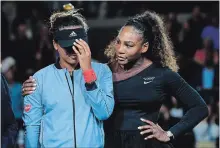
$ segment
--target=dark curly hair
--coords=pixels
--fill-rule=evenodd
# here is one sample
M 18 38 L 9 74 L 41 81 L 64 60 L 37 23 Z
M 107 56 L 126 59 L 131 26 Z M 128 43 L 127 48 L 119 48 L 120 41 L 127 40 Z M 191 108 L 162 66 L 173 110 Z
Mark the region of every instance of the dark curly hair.
M 163 20 L 157 13 L 149 11 L 145 11 L 144 13 L 140 14 L 137 15 L 129 19 L 122 28 L 125 26 L 133 26 L 138 32 L 138 33 L 142 34 L 144 41 L 144 43 L 148 42 L 149 43 L 149 47 L 148 51 L 144 54 L 145 57 L 162 66 L 163 67 L 167 67 L 176 72 L 177 72 L 179 68 L 177 64 L 176 58 L 173 49 L 173 45 L 169 38 L 168 33 L 165 27 Z M 115 52 L 114 39 L 107 47 L 105 50 L 105 54 L 110 60 L 110 62 L 115 61 Z

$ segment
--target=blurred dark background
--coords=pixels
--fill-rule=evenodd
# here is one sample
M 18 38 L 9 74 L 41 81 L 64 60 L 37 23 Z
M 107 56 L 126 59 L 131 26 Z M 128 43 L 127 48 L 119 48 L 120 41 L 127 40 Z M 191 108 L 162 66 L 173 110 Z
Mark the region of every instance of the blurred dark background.
M 89 44 L 92 51 L 92 56 L 95 61 L 102 62 L 108 62 L 104 54 L 104 49 L 117 34 L 118 29 L 121 27 L 128 17 L 147 10 L 152 10 L 162 15 L 164 19 L 171 38 L 174 44 L 174 49 L 177 56 L 180 68 L 179 73 L 188 83 L 200 93 L 208 105 L 210 110 L 210 115 L 195 128 L 175 141 L 174 144 L 177 148 L 192 148 L 199 147 L 210 148 L 218 147 L 219 127 L 219 33 L 219 1 L 198 1 L 194 2 L 186 1 L 179 2 L 151 1 L 77 1 L 70 2 L 77 8 L 83 8 L 81 12 L 86 18 L 90 28 L 88 33 L 89 37 Z M 27 78 L 38 70 L 50 64 L 54 63 L 56 56 L 48 30 L 48 19 L 52 12 L 62 9 L 63 4 L 69 3 L 69 1 L 15 1 L 1 1 L 1 68 L 2 72 L 6 77 L 9 83 L 10 91 L 12 98 L 12 106 L 17 120 L 20 126 L 20 131 L 18 135 L 17 147 L 24 147 L 23 142 L 23 130 L 21 117 L 22 113 L 22 103 L 21 88 L 22 84 Z M 181 105 L 176 99 L 172 97 L 161 108 L 160 124 L 166 129 L 178 122 L 184 112 L 184 110 Z

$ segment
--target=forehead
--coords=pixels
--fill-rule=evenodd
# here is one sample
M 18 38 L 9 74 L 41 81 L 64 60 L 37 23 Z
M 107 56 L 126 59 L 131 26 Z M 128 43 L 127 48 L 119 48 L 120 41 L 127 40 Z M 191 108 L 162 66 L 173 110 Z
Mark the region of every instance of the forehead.
M 126 26 L 122 28 L 118 35 L 118 37 L 120 40 L 131 41 L 138 41 L 142 39 L 142 35 L 140 33 L 139 35 L 137 31 L 134 27 L 130 26 Z

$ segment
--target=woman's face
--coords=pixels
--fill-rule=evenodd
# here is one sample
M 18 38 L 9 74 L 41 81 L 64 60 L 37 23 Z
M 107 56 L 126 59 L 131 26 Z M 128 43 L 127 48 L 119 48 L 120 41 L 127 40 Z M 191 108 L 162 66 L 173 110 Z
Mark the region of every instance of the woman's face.
M 67 64 L 74 65 L 78 63 L 78 58 L 75 52 L 73 50 L 72 47 L 67 47 L 66 50 L 63 48 L 57 43 L 54 41 L 53 40 L 53 44 L 56 51 L 57 50 L 59 54 L 60 60 L 62 60 L 66 62 Z M 82 28 L 82 26 L 70 26 L 72 27 L 67 27 L 65 28 L 72 29 Z M 67 52 L 67 49 L 69 51 L 71 51 L 71 50 L 74 52 L 69 52 L 71 53 Z
M 116 44 L 115 42 L 116 48 L 116 54 L 118 62 L 120 65 L 124 65 L 127 64 L 131 61 L 133 61 L 139 58 L 140 58 L 141 54 L 146 52 L 148 49 L 148 43 L 143 44 L 143 41 L 142 34 L 138 34 L 137 30 L 134 27 L 130 26 L 126 26 L 122 28 L 118 35 L 116 39 Z
M 57 51 L 58 51 L 60 59 L 71 65 L 74 65 L 78 63 L 78 60 L 77 56 L 75 52 L 70 54 L 68 52 L 67 53 L 65 49 L 61 47 L 58 43 L 54 42 L 54 46 Z M 68 48 L 70 48 L 69 46 Z

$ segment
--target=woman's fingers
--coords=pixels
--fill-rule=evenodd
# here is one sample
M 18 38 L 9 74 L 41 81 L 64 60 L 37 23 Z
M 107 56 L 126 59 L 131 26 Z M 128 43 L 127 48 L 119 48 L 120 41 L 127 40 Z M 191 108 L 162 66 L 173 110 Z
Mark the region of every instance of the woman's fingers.
M 73 43 L 75 47 L 76 46 L 79 50 L 80 54 L 84 54 L 85 52 L 85 48 L 84 50 L 83 46 L 76 42 Z
M 138 129 L 143 130 L 140 133 L 141 135 L 148 134 L 148 136 L 144 138 L 146 140 L 154 138 L 160 141 L 165 142 L 169 141 L 170 139 L 167 135 L 165 131 L 157 124 L 155 124 L 151 121 L 144 119 L 142 119 L 140 120 L 148 124 L 143 126 L 138 127 Z
M 35 79 L 31 76 L 30 75 L 29 79 L 26 80 L 23 84 L 27 83 L 31 83 L 35 82 Z
M 84 44 L 85 50 L 86 52 L 90 54 L 91 54 L 90 47 L 89 46 L 84 40 L 80 39 L 79 41 L 80 41 L 83 46 Z
M 76 39 L 76 43 L 80 45 L 85 51 L 87 47 L 83 44 L 82 40 L 80 40 Z
M 23 96 L 28 95 L 33 93 L 33 91 L 24 91 L 26 92 L 22 93 Z
M 80 55 L 80 52 L 77 50 L 75 46 L 72 46 L 72 48 L 79 58 Z
M 152 129 L 148 129 L 148 130 L 141 131 L 140 134 L 142 135 L 148 133 L 153 133 L 153 130 Z
M 153 127 L 149 125 L 145 125 L 143 126 L 139 126 L 138 129 L 140 130 L 152 128 Z
M 33 92 L 36 88 L 37 85 L 35 79 L 31 76 L 30 75 L 29 79 L 24 82 L 22 86 L 22 94 L 23 96 L 26 95 L 33 93 Z
M 33 91 L 37 88 L 35 87 L 27 87 L 22 89 L 23 92 L 29 91 Z
M 147 136 L 145 139 L 145 140 L 154 138 L 154 137 L 153 133 L 152 135 Z
M 38 85 L 34 82 L 28 82 L 23 84 L 23 88 L 32 87 L 36 87 Z
M 151 121 L 141 118 L 140 120 L 146 123 L 147 123 L 152 126 L 155 126 L 155 124 Z

